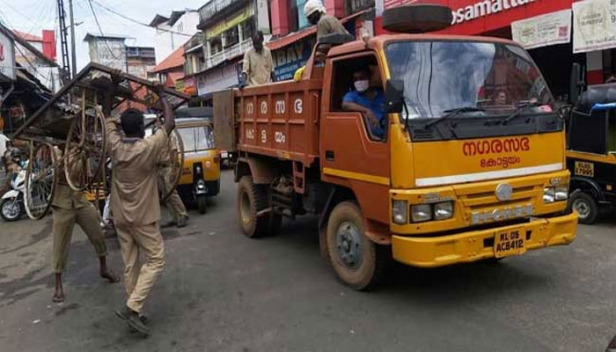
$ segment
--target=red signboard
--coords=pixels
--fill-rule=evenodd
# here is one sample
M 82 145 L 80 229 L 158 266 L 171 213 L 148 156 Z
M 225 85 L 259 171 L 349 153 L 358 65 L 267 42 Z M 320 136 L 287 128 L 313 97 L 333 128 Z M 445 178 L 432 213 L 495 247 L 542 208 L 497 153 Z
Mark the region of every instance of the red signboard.
M 565 9 L 571 8 L 573 0 L 382 0 L 384 9 L 410 4 L 439 4 L 447 6 L 452 9 L 454 16 L 454 22 L 452 27 L 444 32 L 453 34 L 474 35 L 480 34 L 509 26 L 512 22 L 545 14 Z

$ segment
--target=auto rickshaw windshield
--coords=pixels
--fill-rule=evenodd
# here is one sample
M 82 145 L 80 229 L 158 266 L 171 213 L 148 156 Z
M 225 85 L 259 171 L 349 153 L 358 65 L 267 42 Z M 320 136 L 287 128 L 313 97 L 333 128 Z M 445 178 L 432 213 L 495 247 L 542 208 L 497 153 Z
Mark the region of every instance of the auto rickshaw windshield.
M 543 107 L 543 111 L 551 111 L 554 107 L 554 100 L 540 72 L 527 52 L 518 46 L 502 43 L 475 42 L 469 41 L 397 41 L 387 44 L 385 49 L 391 78 L 404 80 L 404 99 L 409 111 L 409 118 L 438 118 L 454 110 L 462 108 L 475 109 L 474 116 L 480 111 L 480 115 L 490 116 L 507 113 L 523 105 L 535 105 Z

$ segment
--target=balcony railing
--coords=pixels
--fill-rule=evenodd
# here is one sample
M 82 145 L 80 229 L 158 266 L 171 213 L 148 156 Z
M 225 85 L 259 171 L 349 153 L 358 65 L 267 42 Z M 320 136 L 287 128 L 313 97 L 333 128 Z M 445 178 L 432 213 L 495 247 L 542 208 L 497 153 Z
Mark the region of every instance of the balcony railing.
M 208 58 L 206 58 L 205 62 L 204 69 L 208 69 L 217 65 L 228 59 L 241 55 L 252 47 L 252 41 L 253 40 L 249 39 L 242 42 L 227 48 L 217 53 L 212 55 Z

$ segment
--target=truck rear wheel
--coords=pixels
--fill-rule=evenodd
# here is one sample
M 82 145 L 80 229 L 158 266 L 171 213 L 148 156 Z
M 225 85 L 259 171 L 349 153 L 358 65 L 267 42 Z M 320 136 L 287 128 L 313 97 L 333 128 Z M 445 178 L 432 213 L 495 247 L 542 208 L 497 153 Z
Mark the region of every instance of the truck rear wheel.
M 365 290 L 375 285 L 379 280 L 384 272 L 388 259 L 386 250 L 373 242 L 365 236 L 365 222 L 359 207 L 355 202 L 346 201 L 337 205 L 333 210 L 329 218 L 326 232 L 327 248 L 329 260 L 340 280 L 345 284 L 357 290 Z
M 263 236 L 276 234 L 280 227 L 282 219 L 280 215 L 269 213 L 258 216 L 259 212 L 267 208 L 268 204 L 268 195 L 266 186 L 254 184 L 251 176 L 243 176 L 240 181 L 238 188 L 237 211 L 239 220 L 243 233 L 250 238 L 258 238 Z

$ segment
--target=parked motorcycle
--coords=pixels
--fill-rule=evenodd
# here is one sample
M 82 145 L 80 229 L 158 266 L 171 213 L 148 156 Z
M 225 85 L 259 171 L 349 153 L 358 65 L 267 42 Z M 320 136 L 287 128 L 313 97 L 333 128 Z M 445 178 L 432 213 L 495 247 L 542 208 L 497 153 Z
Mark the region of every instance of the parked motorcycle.
M 4 194 L 0 200 L 0 216 L 6 221 L 17 221 L 24 215 L 25 211 L 24 200 L 25 190 L 26 170 L 22 169 L 12 175 L 11 185 L 11 189 Z

